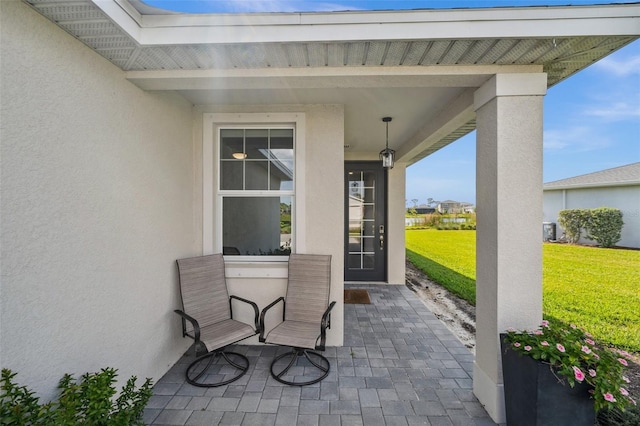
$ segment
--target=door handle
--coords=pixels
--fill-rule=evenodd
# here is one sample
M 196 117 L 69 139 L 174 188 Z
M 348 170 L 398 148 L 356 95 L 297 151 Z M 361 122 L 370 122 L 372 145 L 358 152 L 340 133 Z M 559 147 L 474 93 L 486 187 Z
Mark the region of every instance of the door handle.
M 379 239 L 380 249 L 383 250 L 384 248 L 384 237 L 381 233 L 381 235 L 379 235 Z

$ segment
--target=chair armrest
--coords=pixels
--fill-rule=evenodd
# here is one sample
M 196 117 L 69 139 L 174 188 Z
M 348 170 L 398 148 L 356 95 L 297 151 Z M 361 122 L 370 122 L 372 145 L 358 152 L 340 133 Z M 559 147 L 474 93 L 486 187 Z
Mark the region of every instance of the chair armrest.
M 282 302 L 283 304 L 283 322 L 284 320 L 285 311 L 286 307 L 286 300 L 282 296 L 277 299 L 265 307 L 262 311 L 260 315 L 259 325 L 260 331 L 259 341 L 263 343 L 265 342 L 265 328 L 264 321 L 267 311 L 277 304 L 277 303 Z
M 331 320 L 330 313 L 336 303 L 335 301 L 330 303 L 327 309 L 324 313 L 322 317 L 321 323 L 321 327 L 320 344 L 316 346 L 316 349 L 323 351 L 325 350 L 326 336 L 326 329 L 331 327 Z
M 181 316 L 183 337 L 189 335 L 186 331 L 186 324 L 185 320 L 188 320 L 192 324 L 194 331 L 194 336 L 188 336 L 194 338 L 195 341 L 198 342 L 200 341 L 200 329 L 198 321 L 181 310 L 175 310 L 173 311 Z
M 231 303 L 231 299 L 235 299 L 248 304 L 252 306 L 254 310 L 255 317 L 254 321 L 255 325 L 255 329 L 257 333 L 261 330 L 259 322 L 259 312 L 257 304 L 249 300 L 233 295 L 232 295 L 228 298 L 230 298 L 230 302 L 231 316 L 233 319 L 233 309 Z

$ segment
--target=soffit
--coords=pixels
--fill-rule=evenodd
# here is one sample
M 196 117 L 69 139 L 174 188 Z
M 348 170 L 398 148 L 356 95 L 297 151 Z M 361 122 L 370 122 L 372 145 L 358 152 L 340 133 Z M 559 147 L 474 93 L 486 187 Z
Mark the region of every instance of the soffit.
M 207 26 L 206 22 L 220 18 L 213 15 L 187 16 L 141 14 L 125 0 L 69 0 L 52 2 L 48 0 L 23 0 L 42 14 L 130 75 L 178 72 L 272 71 L 286 79 L 290 70 L 358 69 L 367 71 L 463 67 L 492 67 L 540 66 L 548 75 L 548 86 L 553 85 L 636 39 L 639 32 L 636 6 L 633 21 L 621 17 L 617 22 L 636 31 L 594 29 L 595 35 L 587 35 L 591 29 L 566 29 L 580 26 L 564 16 L 569 8 L 550 8 L 520 11 L 496 9 L 491 12 L 500 18 L 494 26 L 478 20 L 474 10 L 464 10 L 455 15 L 440 11 L 423 11 L 395 13 L 265 14 L 254 18 L 227 16 L 219 24 Z M 409 103 L 405 92 L 398 91 L 393 95 L 383 87 L 370 86 L 367 91 L 372 104 L 386 105 L 387 111 L 412 110 L 415 116 L 435 109 L 433 105 L 423 105 L 433 99 L 443 103 L 456 98 L 467 85 L 438 84 L 434 76 L 420 76 L 433 82 L 432 87 L 416 87 Z M 315 99 L 305 87 L 293 88 L 285 84 L 288 95 L 278 94 L 282 103 L 345 102 L 347 115 L 355 116 L 357 111 L 365 112 L 346 98 L 344 88 L 318 90 Z M 210 90 L 182 88 L 174 84 L 165 87 L 178 91 L 195 104 L 222 97 L 234 102 L 259 102 L 260 96 L 243 98 L 227 89 Z M 476 128 L 472 119 L 409 160 L 411 164 Z M 404 124 L 396 140 L 408 140 L 428 114 Z M 596 22 L 600 8 L 580 8 L 581 23 Z M 356 134 L 362 130 L 346 124 L 346 143 L 359 144 Z M 538 35 L 535 28 L 553 24 L 549 10 L 556 11 L 563 24 L 543 29 Z M 477 26 L 480 37 L 468 29 L 467 24 Z M 349 23 L 355 20 L 360 24 L 350 33 Z M 533 18 L 528 20 L 512 19 L 523 14 Z M 276 89 L 264 86 L 263 98 L 268 99 L 267 91 Z M 211 34 L 218 35 L 207 42 L 193 42 L 197 40 L 211 38 Z M 177 42 L 170 44 L 174 40 L 160 34 L 173 34 Z M 256 27 L 251 36 L 240 35 Z M 433 25 L 425 26 L 424 19 L 431 19 Z M 379 32 L 373 29 L 376 23 L 381 24 Z M 301 33 L 300 37 L 281 36 Z M 370 114 L 380 114 L 374 108 Z

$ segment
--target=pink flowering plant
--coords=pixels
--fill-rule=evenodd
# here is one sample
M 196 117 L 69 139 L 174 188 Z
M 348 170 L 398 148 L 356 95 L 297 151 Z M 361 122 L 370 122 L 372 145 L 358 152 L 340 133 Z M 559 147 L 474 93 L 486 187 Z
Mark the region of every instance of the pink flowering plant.
M 561 382 L 567 382 L 572 388 L 577 383 L 587 382 L 592 387 L 591 392 L 596 411 L 615 408 L 624 410 L 627 406 L 636 404 L 627 391 L 629 380 L 624 374 L 630 356 L 627 352 L 614 350 L 605 347 L 595 341 L 592 336 L 576 326 L 565 327 L 558 322 L 544 320 L 536 331 L 517 331 L 513 329 L 506 330 L 505 342 L 510 344 L 512 349 L 517 352 L 549 364 Z

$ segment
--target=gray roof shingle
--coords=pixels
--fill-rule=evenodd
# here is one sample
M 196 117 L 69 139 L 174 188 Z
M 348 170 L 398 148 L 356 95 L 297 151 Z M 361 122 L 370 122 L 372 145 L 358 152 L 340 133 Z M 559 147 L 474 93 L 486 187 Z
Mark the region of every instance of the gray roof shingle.
M 640 162 L 613 168 L 565 179 L 544 183 L 543 190 L 563 189 L 589 187 L 616 186 L 623 186 L 640 184 Z

